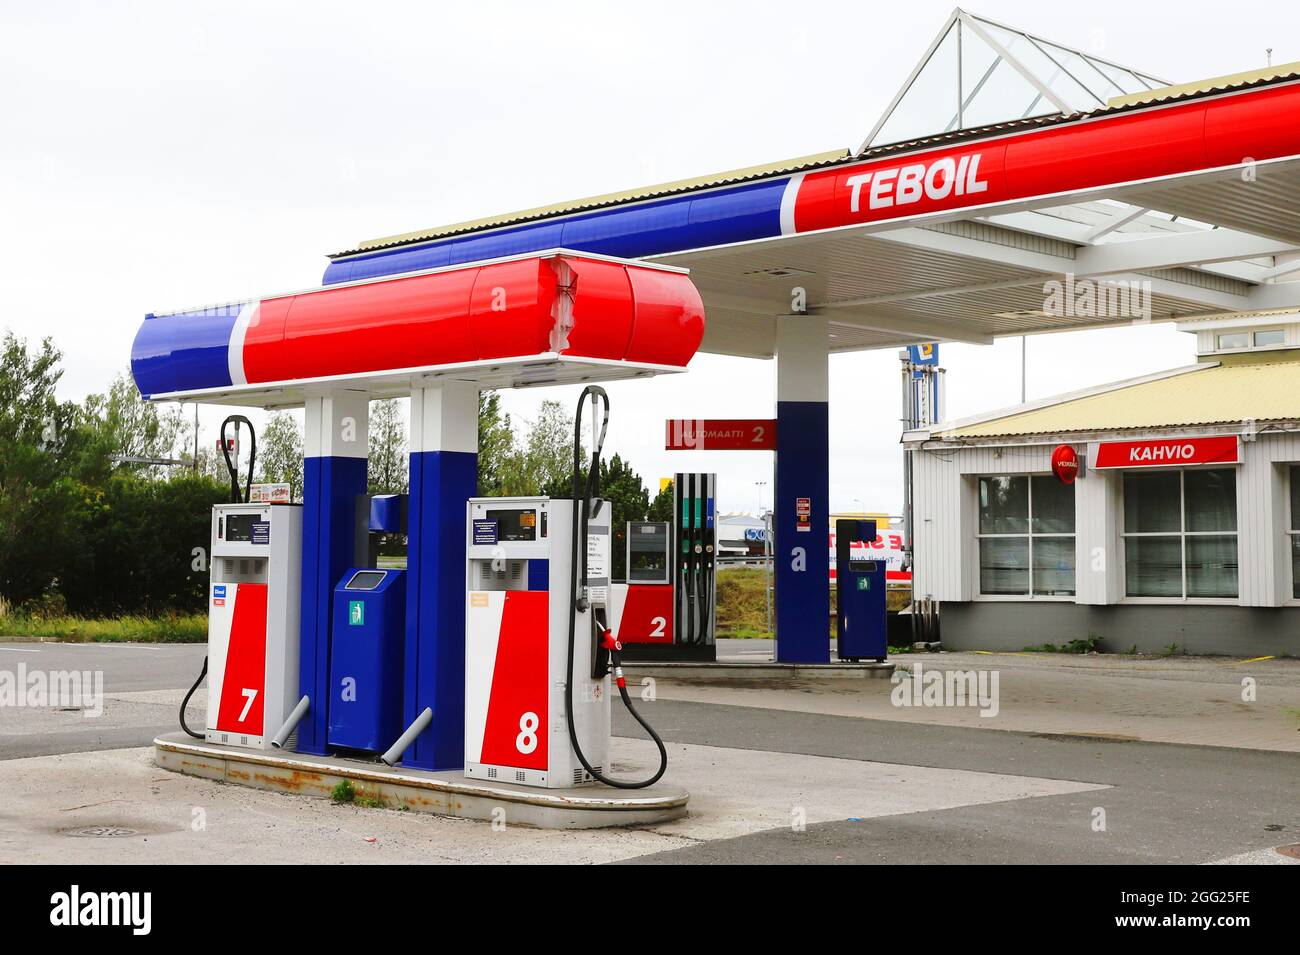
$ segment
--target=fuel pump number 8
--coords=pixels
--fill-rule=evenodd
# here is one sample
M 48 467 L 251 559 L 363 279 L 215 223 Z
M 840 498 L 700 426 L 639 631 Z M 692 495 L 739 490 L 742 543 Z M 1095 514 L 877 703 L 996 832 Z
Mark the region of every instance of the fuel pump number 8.
M 537 730 L 540 722 L 536 712 L 528 711 L 522 714 L 519 721 L 520 731 L 516 738 L 516 750 L 525 755 L 531 754 L 536 748 L 538 743 Z

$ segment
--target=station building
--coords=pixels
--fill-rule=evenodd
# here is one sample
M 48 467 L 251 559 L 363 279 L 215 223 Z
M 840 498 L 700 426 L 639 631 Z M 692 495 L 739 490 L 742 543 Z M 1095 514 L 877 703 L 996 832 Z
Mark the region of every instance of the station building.
M 915 584 L 917 596 L 942 601 L 944 647 L 1009 650 L 1095 637 L 1106 651 L 1217 653 L 1244 655 L 1300 654 L 1300 316 L 1293 313 L 1187 321 L 1177 327 L 1197 336 L 1197 364 L 908 433 L 903 440 L 914 456 Z M 1053 473 L 1052 454 L 1062 444 L 1075 449 L 1080 467 L 1072 484 Z

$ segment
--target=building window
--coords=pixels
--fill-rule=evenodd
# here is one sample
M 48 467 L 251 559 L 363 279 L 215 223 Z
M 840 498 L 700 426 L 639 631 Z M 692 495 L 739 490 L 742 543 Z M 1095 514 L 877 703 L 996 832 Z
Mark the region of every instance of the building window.
M 1237 512 L 1234 469 L 1128 471 L 1124 475 L 1124 548 L 1127 595 L 1136 597 L 1195 598 L 1229 598 L 1238 596 Z
M 1248 348 L 1251 340 L 1250 332 L 1242 332 L 1220 333 L 1217 337 L 1217 349 L 1222 350 L 1239 349 Z
M 1075 594 L 1075 510 L 1073 486 L 1064 484 L 1053 476 L 1023 476 L 988 476 L 979 478 L 979 526 L 980 594 L 1000 596 L 1071 596 Z
M 1284 329 L 1268 329 L 1254 332 L 1254 343 L 1256 347 L 1265 347 L 1280 346 L 1286 344 L 1286 333 Z
M 1292 465 L 1289 470 L 1290 500 L 1289 528 L 1288 533 L 1290 544 L 1293 585 L 1293 598 L 1300 600 L 1300 466 Z

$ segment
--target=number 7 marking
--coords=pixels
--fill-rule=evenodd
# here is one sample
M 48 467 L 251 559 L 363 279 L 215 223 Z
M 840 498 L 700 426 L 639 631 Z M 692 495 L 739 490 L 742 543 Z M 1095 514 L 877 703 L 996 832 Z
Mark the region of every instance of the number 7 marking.
M 244 722 L 249 712 L 258 693 L 258 689 L 248 688 L 243 688 L 242 695 L 247 699 L 238 718 L 238 722 Z

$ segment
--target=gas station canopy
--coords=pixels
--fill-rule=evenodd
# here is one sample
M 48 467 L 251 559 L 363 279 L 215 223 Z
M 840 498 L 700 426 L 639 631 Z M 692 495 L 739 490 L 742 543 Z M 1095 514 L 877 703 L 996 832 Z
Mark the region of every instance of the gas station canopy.
M 370 241 L 332 257 L 326 284 L 559 247 L 687 267 L 709 317 L 701 351 L 751 357 L 775 355 L 775 316 L 806 311 L 828 318 L 830 351 L 853 351 L 931 340 L 988 343 L 998 336 L 1299 308 L 1300 236 L 1300 64 L 1181 85 L 957 10 L 861 147 Z M 1046 283 L 1084 283 L 1130 286 L 1142 299 L 1141 314 L 1045 306 Z

